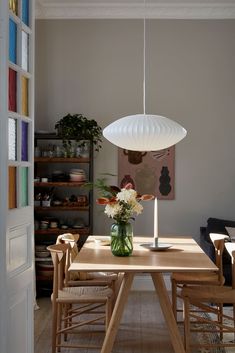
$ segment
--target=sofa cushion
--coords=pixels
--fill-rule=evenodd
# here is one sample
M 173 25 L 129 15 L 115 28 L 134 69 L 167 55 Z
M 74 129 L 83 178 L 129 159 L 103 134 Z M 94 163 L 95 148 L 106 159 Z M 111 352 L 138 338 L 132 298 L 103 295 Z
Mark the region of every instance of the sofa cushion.
M 235 227 L 228 227 L 226 226 L 225 228 L 230 237 L 231 240 L 234 241 L 235 241 Z
M 209 238 L 209 233 L 217 233 L 229 235 L 225 227 L 235 227 L 235 221 L 219 219 L 215 218 L 208 218 L 207 223 L 207 234 Z

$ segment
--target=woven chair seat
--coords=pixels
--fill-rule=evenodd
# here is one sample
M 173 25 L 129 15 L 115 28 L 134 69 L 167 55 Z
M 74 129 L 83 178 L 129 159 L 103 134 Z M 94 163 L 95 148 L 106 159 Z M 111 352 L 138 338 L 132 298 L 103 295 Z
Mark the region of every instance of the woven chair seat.
M 66 287 L 61 290 L 58 291 L 58 297 L 61 298 L 67 298 L 82 299 L 84 298 L 89 301 L 90 298 L 95 299 L 99 297 L 104 298 L 104 299 L 112 297 L 113 293 L 112 289 L 108 287 L 89 287 L 85 286 L 87 287 Z
M 194 286 L 187 286 L 182 289 L 181 295 L 184 297 L 190 297 L 191 301 L 195 300 L 197 301 L 199 297 L 200 302 L 204 300 L 208 302 L 210 301 L 214 303 L 229 303 L 227 302 L 235 303 L 235 290 L 230 287 L 226 286 Z
M 218 273 L 209 272 L 207 273 L 190 272 L 186 273 L 182 272 L 177 272 L 172 274 L 172 279 L 178 282 L 179 283 L 183 283 L 187 282 L 187 284 L 199 284 L 203 281 L 204 284 L 209 284 L 213 283 L 214 284 L 218 284 L 219 280 L 218 279 Z

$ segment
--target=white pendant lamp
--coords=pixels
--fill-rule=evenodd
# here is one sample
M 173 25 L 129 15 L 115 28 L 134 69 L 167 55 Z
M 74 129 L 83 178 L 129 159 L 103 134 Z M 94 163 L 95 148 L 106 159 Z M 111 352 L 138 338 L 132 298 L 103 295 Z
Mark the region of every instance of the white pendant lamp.
M 149 115 L 145 113 L 145 73 L 146 69 L 145 60 L 145 31 L 145 15 L 144 17 L 144 32 L 143 63 L 144 68 L 143 91 L 143 114 L 130 115 L 119 119 L 107 126 L 103 131 L 103 136 L 112 143 L 117 146 L 124 149 L 138 151 L 154 151 L 163 149 L 172 146 L 181 140 L 186 136 L 187 132 L 181 125 L 174 121 L 165 117 L 157 115 Z M 145 7 L 145 0 L 144 5 Z
M 163 149 L 174 145 L 186 136 L 186 130 L 177 123 L 167 118 L 161 116 L 155 115 L 138 114 L 129 116 L 119 119 L 112 123 L 103 130 L 103 136 L 113 144 L 124 149 L 136 151 L 154 151 Z

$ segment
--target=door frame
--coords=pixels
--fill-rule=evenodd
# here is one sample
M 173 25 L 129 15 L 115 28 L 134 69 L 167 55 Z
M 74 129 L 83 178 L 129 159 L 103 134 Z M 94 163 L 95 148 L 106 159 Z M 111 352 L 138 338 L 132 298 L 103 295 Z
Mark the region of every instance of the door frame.
M 32 32 L 29 45 L 30 69 L 31 78 L 29 84 L 29 105 L 30 117 L 25 119 L 30 122 L 28 126 L 28 145 L 29 163 L 19 163 L 19 165 L 28 166 L 28 199 L 29 207 L 21 207 L 18 209 L 9 211 L 8 206 L 8 119 L 9 115 L 8 108 L 8 72 L 9 64 L 8 60 L 9 26 L 8 7 L 10 3 L 6 0 L 0 0 L 0 291 L 1 295 L 0 306 L 0 352 L 9 353 L 15 353 L 13 339 L 10 324 L 14 323 L 15 312 L 14 308 L 20 309 L 23 314 L 23 321 L 18 320 L 14 330 L 21 330 L 25 333 L 24 342 L 21 348 L 21 352 L 24 345 L 27 349 L 27 352 L 34 353 L 33 337 L 34 285 L 33 281 L 34 259 L 33 205 L 33 160 L 34 138 L 34 27 L 35 23 L 34 6 L 34 0 L 29 0 L 31 17 L 30 23 Z M 9 248 L 10 236 L 14 235 L 14 227 L 17 223 L 15 216 L 19 219 L 22 215 L 22 225 L 25 225 L 26 232 L 24 238 L 29 247 L 25 253 L 25 263 L 14 265 L 9 269 L 9 255 L 10 254 Z M 26 306 L 21 310 L 21 302 Z M 9 316 L 13 314 L 13 318 Z M 21 6 L 21 0 L 19 2 Z

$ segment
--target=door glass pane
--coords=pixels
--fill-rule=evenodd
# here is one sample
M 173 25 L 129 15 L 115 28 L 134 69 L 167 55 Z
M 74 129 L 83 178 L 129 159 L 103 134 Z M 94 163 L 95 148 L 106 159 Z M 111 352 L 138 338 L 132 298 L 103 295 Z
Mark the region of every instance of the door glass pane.
M 22 98 L 21 102 L 22 106 L 22 114 L 26 116 L 30 115 L 29 114 L 28 109 L 28 79 L 26 77 L 22 76 Z
M 21 192 L 20 199 L 20 206 L 23 207 L 28 206 L 28 167 L 21 167 L 20 169 L 21 178 L 21 183 L 20 194 Z
M 10 68 L 9 69 L 9 103 L 8 101 L 9 110 L 15 112 L 17 111 L 17 75 L 16 71 Z
M 28 27 L 29 25 L 29 0 L 22 0 L 22 20 Z
M 8 180 L 9 188 L 8 194 L 9 202 L 9 209 L 12 209 L 17 207 L 16 190 L 16 167 L 9 166 L 9 176 Z
M 17 158 L 17 152 L 16 147 L 17 149 L 17 142 L 16 144 L 17 138 L 17 131 L 16 127 L 17 127 L 15 119 L 9 118 L 8 123 L 8 156 L 9 160 L 16 160 Z
M 22 31 L 22 68 L 26 71 L 28 71 L 28 46 L 29 38 L 28 34 L 24 31 Z
M 9 60 L 14 63 L 16 64 L 17 62 L 17 26 L 15 22 L 11 19 L 9 21 Z
M 9 8 L 16 16 L 18 13 L 18 1 L 16 0 L 9 0 Z
M 21 160 L 24 161 L 28 161 L 28 123 L 22 121 L 22 138 L 21 155 Z

